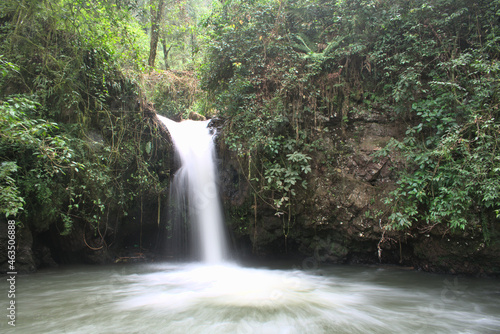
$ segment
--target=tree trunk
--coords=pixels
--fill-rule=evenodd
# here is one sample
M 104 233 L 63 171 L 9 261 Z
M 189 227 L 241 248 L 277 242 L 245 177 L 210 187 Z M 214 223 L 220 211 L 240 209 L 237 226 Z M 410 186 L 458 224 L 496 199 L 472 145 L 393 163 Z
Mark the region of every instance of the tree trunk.
M 151 16 L 151 33 L 150 48 L 150 52 L 148 61 L 148 65 L 152 68 L 154 68 L 156 58 L 160 29 L 160 25 L 164 4 L 164 0 L 158 0 L 157 6 L 155 5 L 153 0 L 151 0 L 150 6 Z
M 169 65 L 168 59 L 168 55 L 171 49 L 172 49 L 172 45 L 169 46 L 167 50 L 166 39 L 164 38 L 162 38 L 161 41 L 163 49 L 164 59 L 165 66 L 165 70 L 169 70 L 170 66 Z

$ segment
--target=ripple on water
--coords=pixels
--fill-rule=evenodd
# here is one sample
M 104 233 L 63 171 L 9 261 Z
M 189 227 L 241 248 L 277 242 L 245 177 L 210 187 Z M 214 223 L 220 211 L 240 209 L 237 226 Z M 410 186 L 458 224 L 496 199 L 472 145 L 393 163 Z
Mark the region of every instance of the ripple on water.
M 367 268 L 337 267 L 322 273 L 293 270 L 281 270 L 246 268 L 234 265 L 159 264 L 148 266 L 132 266 L 108 269 L 79 269 L 65 273 L 27 276 L 19 279 L 19 323 L 15 333 L 239 333 L 243 334 L 260 333 L 492 333 L 500 331 L 500 307 L 495 296 L 486 292 L 498 290 L 498 281 L 456 281 L 453 277 Z

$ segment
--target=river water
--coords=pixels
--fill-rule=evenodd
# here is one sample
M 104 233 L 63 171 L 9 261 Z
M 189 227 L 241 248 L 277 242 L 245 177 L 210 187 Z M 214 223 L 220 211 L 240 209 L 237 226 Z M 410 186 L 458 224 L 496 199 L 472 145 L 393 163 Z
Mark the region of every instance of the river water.
M 281 264 L 282 269 L 245 267 L 232 264 L 209 265 L 194 263 L 161 263 L 157 264 L 123 264 L 108 266 L 65 267 L 41 271 L 35 274 L 16 277 L 16 328 L 10 328 L 5 317 L 0 325 L 0 332 L 5 333 L 180 333 L 235 333 L 239 334 L 318 333 L 500 333 L 500 281 L 496 279 L 455 277 L 403 270 L 393 267 L 341 266 L 320 267 L 309 271 Z M 8 291 L 4 279 L 0 291 Z

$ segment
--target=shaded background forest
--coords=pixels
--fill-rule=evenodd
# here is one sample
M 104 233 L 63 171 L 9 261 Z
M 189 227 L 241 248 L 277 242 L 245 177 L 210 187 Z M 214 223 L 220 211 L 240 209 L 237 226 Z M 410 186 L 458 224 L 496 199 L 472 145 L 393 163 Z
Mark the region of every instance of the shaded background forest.
M 401 1 L 397 0 L 281 1 L 6 1 L 0 3 L 0 101 L 0 210 L 5 217 L 15 217 L 25 248 L 29 270 L 55 262 L 104 262 L 145 250 L 161 252 L 168 242 L 168 225 L 165 220 L 173 153 L 168 137 L 155 121 L 154 112 L 178 119 L 194 113 L 218 119 L 222 188 L 228 223 L 235 246 L 239 251 L 269 256 L 289 253 L 314 254 L 319 261 L 381 261 L 467 272 L 499 272 L 498 229 L 500 210 L 499 95 L 500 1 Z M 441 254 L 428 254 L 423 248 L 442 248 Z M 476 266 L 464 267 L 464 261 L 480 263 Z M 452 245 L 436 246 L 451 240 Z

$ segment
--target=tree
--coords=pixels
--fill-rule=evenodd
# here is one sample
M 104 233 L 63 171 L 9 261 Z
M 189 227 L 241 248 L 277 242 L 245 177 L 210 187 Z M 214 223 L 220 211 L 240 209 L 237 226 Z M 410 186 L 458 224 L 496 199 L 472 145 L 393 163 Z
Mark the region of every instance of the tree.
M 150 4 L 151 24 L 151 29 L 150 50 L 148 64 L 151 68 L 154 68 L 156 59 L 157 49 L 160 33 L 160 25 L 164 8 L 164 0 L 160 0 L 156 3 L 152 0 Z

